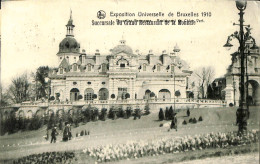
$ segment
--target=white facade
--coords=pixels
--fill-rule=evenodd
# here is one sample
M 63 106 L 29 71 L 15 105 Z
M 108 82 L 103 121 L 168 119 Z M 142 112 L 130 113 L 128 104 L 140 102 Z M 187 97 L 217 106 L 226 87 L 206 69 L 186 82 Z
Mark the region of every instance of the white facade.
M 134 54 L 132 49 L 126 45 L 126 40 L 121 40 L 119 44 L 111 50 L 111 53 L 106 55 L 100 54 L 98 49 L 94 55 L 86 54 L 84 50 L 80 51 L 80 46 L 74 37 L 73 32 L 74 25 L 71 17 L 67 25 L 67 35 L 62 41 L 59 46 L 59 51 L 57 55 L 59 59 L 58 67 L 51 72 L 49 76 L 51 80 L 51 96 L 53 96 L 61 101 L 86 101 L 94 99 L 94 94 L 97 96 L 96 100 L 120 100 L 128 98 L 132 100 L 137 99 L 145 99 L 149 98 L 160 99 L 164 101 L 171 101 L 177 91 L 181 92 L 178 98 L 186 98 L 186 90 L 188 83 L 188 78 L 192 73 L 185 61 L 181 60 L 179 56 L 180 50 L 177 45 L 174 48 L 173 52 L 169 54 L 164 51 L 160 54 L 156 55 L 151 51 L 146 55 Z

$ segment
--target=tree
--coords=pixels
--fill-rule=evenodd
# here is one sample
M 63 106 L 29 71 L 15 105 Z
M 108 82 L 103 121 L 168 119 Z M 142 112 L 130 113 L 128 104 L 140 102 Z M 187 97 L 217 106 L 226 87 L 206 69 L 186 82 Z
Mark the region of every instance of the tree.
M 1 84 L 0 87 L 0 91 L 2 91 L 2 93 L 0 93 L 1 94 L 0 101 L 0 106 L 7 106 L 11 104 L 12 103 L 10 95 L 8 91 L 8 90 L 3 92 L 3 88 Z
M 125 96 L 126 99 L 130 98 L 130 94 L 128 93 L 126 93 Z
M 82 94 L 81 96 L 80 94 L 78 97 L 79 100 L 83 98 Z
M 155 97 L 155 93 L 153 92 L 151 92 L 150 95 L 150 97 Z
M 43 98 L 47 97 L 47 94 L 51 92 L 48 91 L 48 82 L 45 81 L 45 78 L 48 77 L 49 69 L 49 67 L 47 66 L 41 66 L 37 69 L 36 74 L 36 80 L 37 86 L 36 90 L 37 88 L 36 94 L 37 92 L 36 97 L 36 99 Z
M 12 82 L 8 90 L 9 93 L 13 103 L 20 103 L 24 101 L 29 100 L 29 84 L 26 73 L 18 77 L 12 79 Z
M 95 94 L 93 94 L 92 98 L 95 99 L 97 98 L 97 95 Z
M 181 94 L 179 90 L 175 91 L 175 96 L 178 98 Z
M 112 94 L 111 97 L 113 100 L 115 98 L 115 94 Z
M 198 87 L 199 87 L 202 98 L 206 98 L 207 97 L 206 92 L 207 94 L 207 87 L 212 81 L 214 77 L 215 73 L 215 71 L 213 67 L 204 67 L 200 68 L 194 71 L 194 76 L 195 74 L 196 81 L 198 81 Z
M 207 98 L 211 99 L 215 99 L 214 92 L 211 86 L 212 85 L 208 85 L 207 92 Z

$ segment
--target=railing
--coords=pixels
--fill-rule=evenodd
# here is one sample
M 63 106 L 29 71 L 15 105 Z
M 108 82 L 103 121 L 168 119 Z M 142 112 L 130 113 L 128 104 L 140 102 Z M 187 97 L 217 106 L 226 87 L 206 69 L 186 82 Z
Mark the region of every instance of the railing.
M 137 104 L 135 105 L 142 104 L 150 103 L 155 104 L 168 104 L 166 103 L 175 104 L 173 103 L 180 104 L 196 104 L 201 105 L 205 104 L 212 105 L 226 105 L 226 101 L 224 100 L 219 100 L 199 99 L 192 99 L 182 98 L 178 98 L 172 99 L 174 98 L 157 99 L 153 98 L 153 99 L 146 100 L 148 99 L 138 99 L 114 100 L 92 100 L 82 101 L 84 100 L 72 102 L 66 101 L 61 101 L 41 102 L 26 102 L 19 104 L 22 106 L 33 106 L 46 107 L 56 105 L 64 105 L 77 106 L 81 106 L 91 104 L 107 104 L 111 105 L 115 104 Z

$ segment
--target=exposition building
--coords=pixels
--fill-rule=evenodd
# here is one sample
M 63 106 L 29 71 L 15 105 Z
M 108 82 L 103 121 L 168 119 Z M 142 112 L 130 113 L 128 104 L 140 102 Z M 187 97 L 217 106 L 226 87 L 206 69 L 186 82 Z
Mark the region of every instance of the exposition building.
M 57 54 L 58 60 L 57 67 L 51 70 L 49 74 L 50 83 L 49 88 L 50 92 L 48 94 L 51 101 L 45 101 L 25 102 L 4 108 L 4 115 L 8 116 L 8 112 L 15 111 L 19 117 L 25 117 L 30 118 L 36 115 L 41 116 L 51 112 L 57 113 L 60 111 L 67 112 L 86 109 L 90 106 L 100 110 L 104 108 L 108 109 L 115 108 L 119 108 L 124 110 L 129 107 L 133 109 L 138 108 L 142 110 L 148 104 L 152 112 L 158 112 L 158 109 L 172 106 L 181 109 L 205 107 L 221 107 L 226 106 L 226 101 L 216 100 L 193 99 L 190 95 L 188 84 L 192 72 L 186 62 L 180 58 L 180 48 L 176 45 L 170 53 L 164 51 L 160 54 L 153 54 L 151 49 L 146 55 L 142 55 L 137 51 L 134 52 L 131 47 L 127 46 L 124 39 L 120 40 L 119 44 L 112 49 L 109 54 L 101 54 L 97 49 L 95 54 L 87 54 L 84 49 L 82 51 L 80 45 L 75 38 L 73 32 L 75 26 L 71 16 L 66 26 L 67 30 L 66 37 L 59 43 L 59 50 Z
M 66 25 L 67 29 L 67 33 L 65 38 L 59 43 L 59 52 L 56 54 L 59 60 L 58 67 L 52 71 L 49 77 L 51 80 L 51 96 L 53 96 L 61 101 L 78 101 L 81 96 L 84 101 L 93 100 L 96 94 L 96 100 L 107 100 L 138 99 L 150 98 L 152 92 L 153 92 L 152 97 L 165 101 L 170 101 L 174 96 L 176 91 L 180 93 L 177 97 L 182 98 L 187 98 L 187 93 L 188 79 L 192 72 L 189 68 L 185 61 L 181 60 L 179 56 L 180 50 L 177 45 L 174 48 L 173 52 L 168 54 L 164 50 L 161 55 L 155 54 L 150 50 L 147 55 L 141 55 L 137 52 L 133 52 L 132 48 L 126 45 L 126 40 L 121 40 L 110 52 L 110 54 L 100 54 L 98 49 L 95 54 L 86 54 L 84 50 L 80 51 L 80 45 L 75 38 L 73 34 L 74 27 L 72 19 L 71 17 Z

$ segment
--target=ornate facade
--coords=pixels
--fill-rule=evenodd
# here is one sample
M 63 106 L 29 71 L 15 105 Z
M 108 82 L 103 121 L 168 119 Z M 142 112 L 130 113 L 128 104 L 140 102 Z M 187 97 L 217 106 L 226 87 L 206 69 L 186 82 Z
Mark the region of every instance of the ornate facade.
M 260 86 L 259 88 L 260 82 L 260 52 L 259 47 L 258 47 L 254 45 L 250 42 L 247 42 L 247 47 L 245 51 L 246 60 L 245 64 L 247 67 L 245 81 L 247 87 L 248 84 L 248 91 L 245 89 L 246 92 L 248 92 L 248 100 L 249 105 L 259 105 L 260 103 Z M 240 75 L 240 65 L 241 67 L 240 53 L 236 52 L 232 54 L 231 53 L 232 58 L 232 62 L 227 71 L 226 78 L 225 98 L 227 102 L 227 105 L 231 103 L 234 105 L 238 106 L 239 104 L 240 95 L 239 91 Z
M 67 28 L 67 36 L 59 43 L 59 51 L 57 55 L 59 62 L 58 67 L 51 72 L 49 76 L 51 81 L 51 96 L 53 96 L 61 101 L 86 101 L 95 99 L 98 100 L 117 100 L 128 99 L 132 100 L 153 98 L 164 101 L 171 101 L 176 95 L 179 98 L 187 98 L 187 91 L 188 79 L 192 72 L 189 69 L 189 67 L 185 61 L 181 60 L 179 56 L 180 50 L 176 44 L 172 53 L 167 53 L 164 51 L 158 55 L 153 54 L 151 49 L 147 55 L 140 55 L 138 51 L 133 52 L 132 48 L 126 45 L 126 41 L 124 39 L 120 40 L 119 44 L 110 50 L 110 54 L 103 55 L 97 49 L 95 54 L 86 54 L 85 50 L 80 51 L 80 45 L 75 38 L 73 33 L 74 27 L 72 18 L 71 16 L 66 26 Z M 174 94 L 179 92 L 181 94 Z

